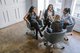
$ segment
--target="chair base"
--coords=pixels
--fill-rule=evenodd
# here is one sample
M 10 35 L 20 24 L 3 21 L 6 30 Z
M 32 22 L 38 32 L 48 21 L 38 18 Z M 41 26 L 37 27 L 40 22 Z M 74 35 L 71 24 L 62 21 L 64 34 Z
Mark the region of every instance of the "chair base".
M 61 50 L 65 49 L 65 47 L 62 47 Z
M 63 50 L 64 49 L 66 48 L 63 46 L 60 48 L 58 48 L 53 45 L 54 50 L 55 48 Z M 49 44 L 45 42 L 44 44 L 47 48 L 48 45 Z
M 70 40 L 68 38 L 64 38 L 65 42 L 66 41 Z

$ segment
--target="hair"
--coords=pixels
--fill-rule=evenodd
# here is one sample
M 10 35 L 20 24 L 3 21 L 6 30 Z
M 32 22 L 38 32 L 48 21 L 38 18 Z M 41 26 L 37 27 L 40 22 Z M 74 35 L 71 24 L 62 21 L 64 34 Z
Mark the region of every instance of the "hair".
M 53 17 L 55 13 L 54 12 L 53 5 L 51 4 L 49 4 L 47 9 L 44 14 L 44 17 L 47 18 L 49 7 L 52 6 L 52 15 Z
M 32 6 L 31 6 L 28 12 L 28 13 L 32 13 L 34 8 L 36 7 Z
M 54 21 L 59 21 L 60 19 L 60 15 L 55 15 L 54 17 Z
M 70 14 L 70 8 L 64 8 L 64 10 L 65 12 Z
M 49 7 L 52 6 L 52 11 L 53 9 L 53 5 L 51 4 L 49 4 L 47 10 L 49 10 Z
M 28 12 L 29 13 L 28 18 L 29 20 L 30 18 L 29 17 L 32 15 L 33 9 L 36 7 L 32 6 L 31 6 Z M 34 15 L 36 15 L 37 16 L 35 12 L 34 11 Z

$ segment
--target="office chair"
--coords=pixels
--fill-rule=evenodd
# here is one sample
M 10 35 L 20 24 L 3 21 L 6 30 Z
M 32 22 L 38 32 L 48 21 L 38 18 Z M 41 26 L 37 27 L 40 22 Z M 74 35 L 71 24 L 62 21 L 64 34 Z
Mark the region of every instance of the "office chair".
M 44 31 L 44 45 L 48 46 L 48 41 L 50 43 L 52 44 L 49 45 L 50 47 L 53 46 L 54 48 L 54 44 L 58 43 L 59 42 L 63 42 L 65 34 L 67 31 L 68 30 L 63 30 L 60 32 L 49 33 L 46 31 Z M 58 48 L 60 49 L 64 49 L 66 47 L 60 47 L 62 48 Z
M 75 19 L 73 18 L 72 17 L 73 23 L 74 24 L 67 26 L 66 30 L 67 28 L 67 33 L 69 33 L 73 31 L 73 28 L 75 24 Z M 67 36 L 66 38 L 64 38 L 65 41 L 69 41 L 68 40 Z M 71 33 L 70 35 L 72 35 Z

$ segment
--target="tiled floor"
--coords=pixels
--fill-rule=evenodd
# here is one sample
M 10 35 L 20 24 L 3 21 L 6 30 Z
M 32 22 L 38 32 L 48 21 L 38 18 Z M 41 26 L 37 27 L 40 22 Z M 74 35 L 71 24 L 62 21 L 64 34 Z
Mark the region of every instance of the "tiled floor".
M 32 36 L 24 34 L 26 33 L 27 30 L 28 32 L 26 25 L 26 23 L 24 22 L 20 22 L 20 23 L 10 26 L 6 28 L 0 30 L 0 53 L 49 53 L 47 48 L 44 47 L 44 48 L 38 46 L 39 42 L 39 41 L 34 39 Z M 69 40 L 69 41 L 64 43 L 67 43 L 65 45 L 65 49 L 63 50 L 57 49 L 53 49 L 53 52 L 56 53 L 80 53 L 80 34 L 76 32 L 75 33 L 74 31 L 72 36 L 68 36 Z

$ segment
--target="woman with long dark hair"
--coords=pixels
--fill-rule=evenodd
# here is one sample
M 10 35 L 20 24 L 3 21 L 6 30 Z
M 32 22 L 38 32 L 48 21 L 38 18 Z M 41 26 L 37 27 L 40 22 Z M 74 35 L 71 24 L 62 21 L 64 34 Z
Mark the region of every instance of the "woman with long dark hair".
M 68 25 L 72 25 L 73 22 L 72 17 L 70 14 L 70 8 L 64 8 L 63 13 L 62 19 L 61 19 L 64 24 L 63 27 L 65 30 Z
M 45 11 L 44 16 L 44 26 L 41 31 L 43 31 L 46 27 L 47 25 L 49 28 L 53 19 L 54 13 L 53 5 L 51 4 L 50 3 L 48 7 Z
M 33 26 L 36 30 L 36 39 L 38 39 L 38 33 L 39 31 L 41 38 L 43 36 L 40 30 L 39 25 L 40 23 L 41 25 L 41 21 L 39 19 L 40 16 L 37 16 L 36 12 L 36 8 L 33 6 L 31 6 L 28 12 L 24 18 L 24 20 L 28 22 L 28 24 L 29 22 L 32 28 Z

